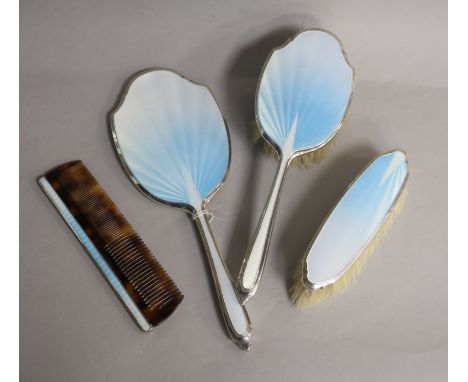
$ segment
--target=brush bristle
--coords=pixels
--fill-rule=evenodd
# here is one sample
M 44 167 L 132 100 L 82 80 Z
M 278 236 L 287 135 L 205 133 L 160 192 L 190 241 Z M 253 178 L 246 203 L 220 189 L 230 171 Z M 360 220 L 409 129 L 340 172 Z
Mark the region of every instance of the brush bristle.
M 319 163 L 325 158 L 336 141 L 337 133 L 330 141 L 321 148 L 310 152 L 305 154 L 302 154 L 294 158 L 290 163 L 290 165 L 296 168 L 301 168 L 305 169 L 309 168 L 313 165 Z M 252 141 L 256 144 L 261 145 L 262 151 L 266 153 L 268 157 L 278 160 L 279 158 L 278 154 L 274 148 L 264 139 L 261 134 L 257 123 L 254 120 L 252 123 Z
M 294 272 L 293 279 L 293 285 L 289 291 L 290 298 L 299 309 L 304 309 L 318 303 L 327 298 L 343 292 L 357 277 L 360 273 L 364 265 L 369 257 L 378 246 L 382 238 L 386 233 L 392 224 L 394 219 L 401 211 L 405 202 L 408 190 L 406 185 L 405 185 L 393 207 L 379 230 L 358 257 L 352 264 L 339 278 L 336 282 L 325 287 L 315 290 L 309 288 L 304 285 L 303 278 L 303 265 L 305 258 L 300 261 Z

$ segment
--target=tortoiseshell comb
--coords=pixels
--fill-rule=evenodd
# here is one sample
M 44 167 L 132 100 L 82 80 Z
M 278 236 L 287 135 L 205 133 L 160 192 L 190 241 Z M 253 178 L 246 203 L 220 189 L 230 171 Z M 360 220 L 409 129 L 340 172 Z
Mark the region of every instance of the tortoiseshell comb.
M 126 219 L 83 163 L 79 160 L 63 164 L 49 171 L 37 180 L 40 185 L 100 270 L 142 330 L 149 331 L 169 317 L 183 299 L 183 295 Z

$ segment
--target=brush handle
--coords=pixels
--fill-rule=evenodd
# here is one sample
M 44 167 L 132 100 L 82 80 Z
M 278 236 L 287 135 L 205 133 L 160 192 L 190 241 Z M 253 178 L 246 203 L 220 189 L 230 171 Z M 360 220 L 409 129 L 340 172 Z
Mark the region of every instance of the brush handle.
M 264 269 L 275 218 L 281 190 L 289 160 L 283 156 L 280 161 L 274 182 L 260 220 L 256 229 L 254 237 L 251 241 L 245 257 L 243 261 L 238 279 L 237 288 L 241 296 L 243 305 L 248 299 L 254 295 L 257 289 Z
M 229 333 L 235 343 L 244 350 L 249 350 L 251 343 L 252 329 L 249 317 L 244 306 L 240 304 L 238 296 L 230 275 L 215 243 L 206 215 L 201 214 L 196 219 L 196 223 L 203 241 L 211 271 L 222 313 L 225 322 Z

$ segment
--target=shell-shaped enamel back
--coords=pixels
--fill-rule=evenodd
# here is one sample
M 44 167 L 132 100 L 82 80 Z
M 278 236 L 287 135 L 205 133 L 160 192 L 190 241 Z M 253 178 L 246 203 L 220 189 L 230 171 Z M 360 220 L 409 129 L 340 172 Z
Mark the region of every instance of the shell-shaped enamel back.
M 165 70 L 150 70 L 136 76 L 130 84 L 111 120 L 113 135 L 119 155 L 131 178 L 146 195 L 168 204 L 198 207 L 223 182 L 229 163 L 230 155 L 229 140 L 224 118 L 215 99 L 207 87 L 192 82 L 171 71 Z
M 377 233 L 391 212 L 401 194 L 409 173 L 406 155 L 401 151 L 397 150 L 380 156 L 371 163 L 351 185 L 331 213 L 319 231 L 308 252 L 306 260 L 307 268 L 307 280 L 313 287 L 321 287 L 332 283 L 337 280 L 358 257 Z
M 293 152 L 317 149 L 327 143 L 338 131 L 349 105 L 354 83 L 354 71 L 347 61 L 339 41 L 330 33 L 319 30 L 311 30 L 300 33 L 292 40 L 282 47 L 273 51 L 264 68 L 257 91 L 256 102 L 256 118 L 262 132 L 266 139 L 281 151 L 287 150 Z

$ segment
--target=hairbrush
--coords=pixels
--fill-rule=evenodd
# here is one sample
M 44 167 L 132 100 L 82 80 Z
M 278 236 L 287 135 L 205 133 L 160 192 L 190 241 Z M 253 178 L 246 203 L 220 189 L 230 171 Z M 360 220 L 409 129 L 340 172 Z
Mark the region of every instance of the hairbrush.
M 293 302 L 300 308 L 305 308 L 343 290 L 350 282 L 356 278 L 369 255 L 374 251 L 382 237 L 403 205 L 407 190 L 407 181 L 409 174 L 407 159 L 405 153 L 399 150 L 395 150 L 378 157 L 367 166 L 348 188 L 343 196 L 330 213 L 323 223 L 298 266 L 294 274 L 294 283 L 290 291 L 290 296 Z
M 354 69 L 349 63 L 339 40 L 331 33 L 321 30 L 309 30 L 298 34 L 282 46 L 271 52 L 262 70 L 257 89 L 255 103 L 256 124 L 260 135 L 279 160 L 277 172 L 265 207 L 240 269 L 237 286 L 244 303 L 255 294 L 264 268 L 280 195 L 287 169 L 290 164 L 299 164 L 306 165 L 322 158 L 328 145 L 341 127 L 349 106 L 354 85 Z
M 203 241 L 223 316 L 230 336 L 243 349 L 249 349 L 252 330 L 247 311 L 239 302 L 236 290 L 217 247 L 209 225 L 213 214 L 207 208 L 207 203 L 224 182 L 230 160 L 230 142 L 224 118 L 216 100 L 208 88 L 190 81 L 172 71 L 167 70 L 149 69 L 134 76 L 127 85 L 119 102 L 114 111 L 110 113 L 110 125 L 117 152 L 125 170 L 137 188 L 152 200 L 169 205 L 186 209 L 196 223 Z
M 38 179 L 39 184 L 107 280 L 141 329 L 145 331 L 150 331 L 170 316 L 183 299 L 183 295 L 126 219 L 83 163 L 79 160 L 63 164 L 49 171 Z

